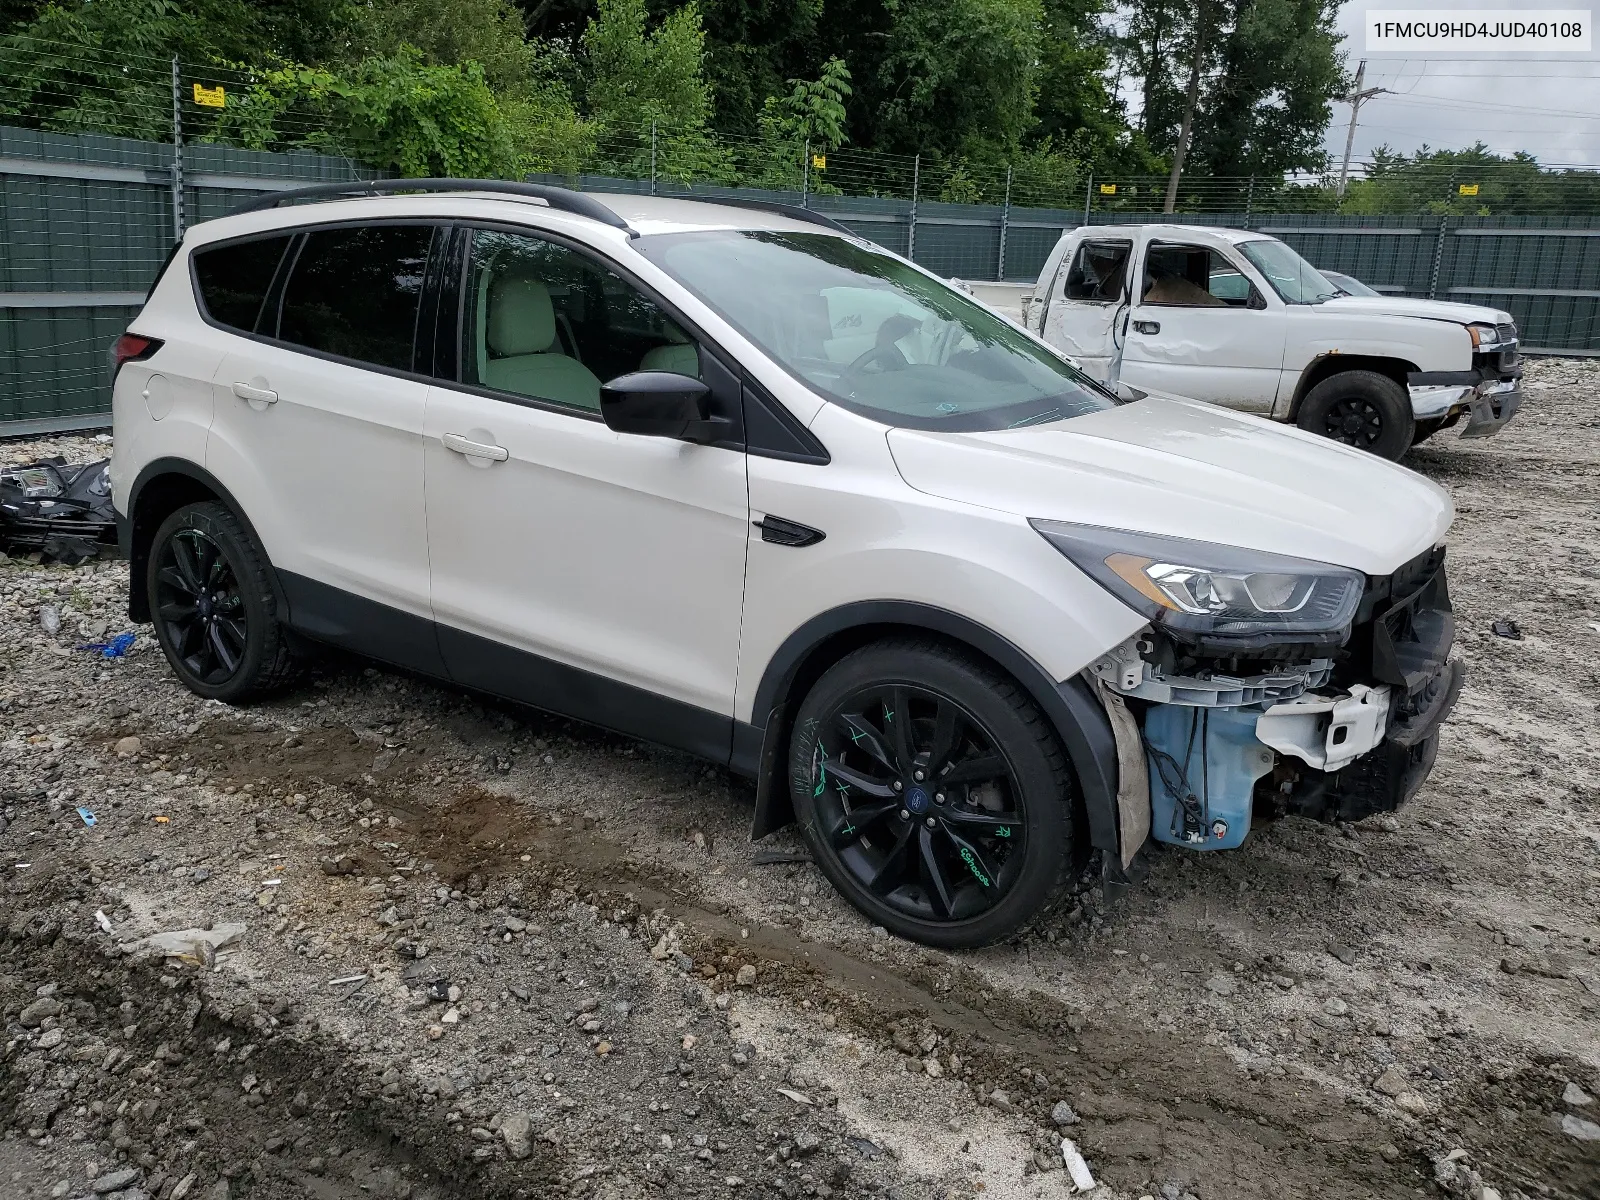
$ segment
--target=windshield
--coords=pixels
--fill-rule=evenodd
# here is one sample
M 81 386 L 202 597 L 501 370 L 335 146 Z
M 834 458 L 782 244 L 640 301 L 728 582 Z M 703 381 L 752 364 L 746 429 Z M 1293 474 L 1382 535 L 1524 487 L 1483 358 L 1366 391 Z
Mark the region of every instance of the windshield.
M 1346 295 L 1354 297 L 1380 297 L 1381 293 L 1351 276 L 1323 270 L 1324 277 L 1335 284 Z
M 1058 420 L 1113 407 L 1119 402 L 1061 358 L 981 304 L 877 248 L 825 233 L 721 230 L 642 237 L 632 245 L 683 284 L 786 369 L 828 399 L 889 425 L 953 431 L 993 430 Z
M 1241 243 L 1239 247 L 1245 255 L 1262 273 L 1284 301 L 1295 304 L 1311 304 L 1334 298 L 1339 289 L 1286 244 L 1275 240 L 1257 240 Z

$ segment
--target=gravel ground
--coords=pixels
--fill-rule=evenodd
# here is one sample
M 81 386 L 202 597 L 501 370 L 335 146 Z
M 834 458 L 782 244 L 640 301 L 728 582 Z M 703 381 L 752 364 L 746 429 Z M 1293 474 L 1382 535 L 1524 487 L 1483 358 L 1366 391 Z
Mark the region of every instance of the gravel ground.
M 1412 1196 L 1585 1198 L 1600 1196 L 1600 742 L 1600 532 L 1600 363 L 1534 362 L 1528 404 L 1506 434 L 1480 443 L 1437 438 L 1410 461 L 1455 494 L 1452 582 L 1470 678 L 1428 787 L 1401 813 L 1339 830 L 1290 819 L 1257 830 L 1237 853 L 1155 852 L 1146 880 L 1111 906 L 1086 882 L 1070 910 L 1022 943 L 954 956 L 891 940 L 840 903 L 787 834 L 752 848 L 746 785 L 676 754 L 333 656 L 278 700 L 242 711 L 199 701 L 177 686 L 145 629 L 127 659 L 104 661 L 75 646 L 126 629 L 124 565 L 0 565 L 0 1196 L 11 1197 L 310 1198 L 892 1196 L 903 1199 L 1068 1196 L 1060 1136 L 1082 1147 L 1106 1200 Z M 5 461 L 58 453 L 83 462 L 107 451 L 88 437 L 0 445 Z M 175 958 L 139 939 L 180 930 Z M 1515 621 L 1520 641 L 1490 633 L 1498 618 Z

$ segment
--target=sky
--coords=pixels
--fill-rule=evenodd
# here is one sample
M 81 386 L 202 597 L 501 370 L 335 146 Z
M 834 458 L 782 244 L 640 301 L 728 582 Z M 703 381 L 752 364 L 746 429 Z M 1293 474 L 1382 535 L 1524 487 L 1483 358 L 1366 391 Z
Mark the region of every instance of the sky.
M 1424 144 L 1437 149 L 1461 149 L 1480 140 L 1497 152 L 1527 151 L 1548 165 L 1600 166 L 1600 54 L 1434 54 L 1411 56 L 1366 53 L 1364 24 L 1368 10 L 1438 8 L 1458 18 L 1473 10 L 1591 9 L 1591 16 L 1600 14 L 1600 1 L 1580 0 L 1347 0 L 1338 16 L 1352 75 L 1361 57 L 1368 59 L 1364 87 L 1384 86 L 1394 94 L 1380 95 L 1362 104 L 1352 163 L 1360 163 L 1378 144 L 1409 153 Z M 1325 142 L 1336 167 L 1342 158 L 1351 106 L 1336 102 Z

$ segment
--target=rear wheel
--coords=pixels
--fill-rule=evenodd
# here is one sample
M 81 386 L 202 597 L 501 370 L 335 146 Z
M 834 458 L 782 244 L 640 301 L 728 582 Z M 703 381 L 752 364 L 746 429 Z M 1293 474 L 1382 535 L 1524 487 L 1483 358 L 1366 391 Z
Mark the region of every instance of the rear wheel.
M 1065 892 L 1071 877 L 1071 783 L 1064 757 L 1046 720 L 1018 685 L 979 662 L 935 642 L 895 640 L 863 648 L 837 663 L 814 685 L 798 712 L 789 759 L 794 806 L 819 867 L 849 901 L 873 921 L 906 938 L 950 949 L 983 945 L 1009 936 L 1049 910 Z
M 183 505 L 157 528 L 148 560 L 147 592 L 157 639 L 178 678 L 192 691 L 207 698 L 237 703 L 276 689 L 293 677 L 295 667 L 285 629 L 280 625 L 265 556 L 231 511 L 216 501 Z
M 1415 421 L 1405 389 L 1393 379 L 1372 371 L 1350 370 L 1333 375 L 1314 386 L 1303 400 L 1297 422 L 1300 428 L 1367 451 L 1396 462 L 1413 443 Z

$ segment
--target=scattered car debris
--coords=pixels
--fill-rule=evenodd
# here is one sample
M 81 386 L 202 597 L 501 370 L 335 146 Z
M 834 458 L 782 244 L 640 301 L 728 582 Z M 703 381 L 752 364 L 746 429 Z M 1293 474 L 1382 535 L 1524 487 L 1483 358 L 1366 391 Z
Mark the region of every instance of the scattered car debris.
M 211 965 L 215 960 L 216 952 L 238 940 L 247 931 L 244 923 L 222 923 L 208 929 L 192 928 L 155 934 L 121 945 L 120 950 L 129 955 L 157 955 L 182 961 L 190 965 Z
M 1079 1192 L 1088 1192 L 1095 1188 L 1096 1184 L 1088 1164 L 1072 1139 L 1062 1138 L 1061 1151 L 1065 1166 L 1075 1190 Z
M 93 811 L 85 807 L 79 806 L 76 810 L 84 825 L 91 828 L 96 825 L 97 819 Z
M 116 527 L 107 471 L 109 459 L 80 466 L 68 466 L 64 458 L 57 457 L 19 466 L 0 468 L 0 550 L 37 554 L 40 560 L 75 565 L 115 551 Z
M 1512 620 L 1508 618 L 1501 618 L 1494 621 L 1491 625 L 1491 632 L 1496 636 L 1511 640 L 1523 640 L 1523 634 L 1519 626 Z
M 813 1102 L 810 1097 L 800 1092 L 781 1087 L 776 1089 L 779 1094 L 799 1104 L 806 1106 L 811 1106 Z
M 104 933 L 109 934 L 113 933 L 113 924 L 102 910 L 97 909 L 94 915 L 96 923 Z
M 136 635 L 131 632 L 124 632 L 107 641 L 101 642 L 89 642 L 78 645 L 76 649 L 97 652 L 102 659 L 113 659 L 125 657 L 133 647 L 136 641 Z
M 369 977 L 365 974 L 357 974 L 328 980 L 328 986 L 339 986 L 363 982 Z

